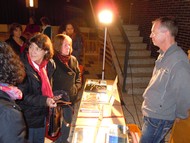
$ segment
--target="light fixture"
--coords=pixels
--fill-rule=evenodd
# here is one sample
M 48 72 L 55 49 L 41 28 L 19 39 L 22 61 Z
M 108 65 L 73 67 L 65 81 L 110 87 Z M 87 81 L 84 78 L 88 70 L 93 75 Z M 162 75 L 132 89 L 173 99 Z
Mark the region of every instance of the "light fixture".
M 26 7 L 33 8 L 38 8 L 38 0 L 26 0 Z
M 110 24 L 112 21 L 112 19 L 113 15 L 111 10 L 106 9 L 106 10 L 101 11 L 98 15 L 98 16 L 100 23 L 106 24 Z
M 111 23 L 113 18 L 113 14 L 111 10 L 107 9 L 105 9 L 101 11 L 100 12 L 98 15 L 98 16 L 100 23 L 102 23 L 105 27 L 104 43 L 103 60 L 102 73 L 102 80 L 104 80 L 105 68 L 105 60 L 106 48 L 106 44 L 107 30 L 107 26 Z

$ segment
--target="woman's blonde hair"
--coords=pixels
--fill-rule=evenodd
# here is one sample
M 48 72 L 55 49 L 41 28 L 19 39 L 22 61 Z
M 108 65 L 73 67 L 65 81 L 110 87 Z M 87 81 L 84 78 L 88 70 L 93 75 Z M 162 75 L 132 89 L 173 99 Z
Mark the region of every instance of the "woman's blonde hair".
M 70 43 L 71 44 L 70 53 L 71 54 L 73 50 L 72 47 L 72 39 L 68 36 L 64 34 L 57 34 L 54 39 L 53 44 L 53 45 L 55 52 L 58 52 L 58 54 L 61 50 L 63 43 L 63 42 L 66 38 Z

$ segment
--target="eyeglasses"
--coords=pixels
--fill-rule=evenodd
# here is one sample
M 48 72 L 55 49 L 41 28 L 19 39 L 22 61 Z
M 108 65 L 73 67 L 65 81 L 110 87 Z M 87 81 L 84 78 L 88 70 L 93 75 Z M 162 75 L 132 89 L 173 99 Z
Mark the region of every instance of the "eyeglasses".
M 31 46 L 30 44 L 29 49 L 35 50 L 35 51 L 39 52 L 43 50 L 43 49 L 38 47 L 35 43 L 31 43 Z

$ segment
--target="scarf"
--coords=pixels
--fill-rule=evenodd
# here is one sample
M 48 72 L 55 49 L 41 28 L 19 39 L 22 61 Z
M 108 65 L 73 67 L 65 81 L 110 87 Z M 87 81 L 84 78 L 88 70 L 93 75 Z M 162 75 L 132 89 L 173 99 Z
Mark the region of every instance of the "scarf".
M 68 63 L 70 59 L 71 55 L 64 56 L 59 53 L 56 54 L 56 55 L 59 60 L 64 64 L 68 66 Z
M 22 54 L 25 49 L 26 48 L 26 44 L 25 43 L 21 46 L 20 47 L 20 54 L 21 52 Z
M 5 92 L 9 95 L 12 100 L 21 99 L 22 99 L 22 94 L 21 90 L 14 86 L 8 85 L 10 84 L 0 83 L 0 90 L 1 90 Z
M 39 65 L 35 64 L 37 63 L 32 62 L 28 54 L 27 55 L 27 56 L 29 63 L 36 72 L 37 72 L 41 79 L 42 85 L 41 87 L 42 95 L 45 96 L 52 98 L 53 96 L 53 94 L 52 89 L 50 85 L 49 78 L 48 79 L 46 68 L 45 68 L 48 62 L 47 60 L 43 60 L 41 64 Z

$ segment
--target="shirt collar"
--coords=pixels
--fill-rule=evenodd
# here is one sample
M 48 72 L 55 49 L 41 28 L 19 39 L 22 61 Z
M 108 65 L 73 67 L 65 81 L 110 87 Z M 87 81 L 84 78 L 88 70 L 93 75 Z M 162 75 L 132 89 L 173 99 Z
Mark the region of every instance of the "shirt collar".
M 161 61 L 162 60 L 169 55 L 178 49 L 177 43 L 172 44 L 170 47 L 169 47 L 167 51 L 163 52 L 160 48 L 158 51 L 160 53 L 158 59 L 159 60 Z

